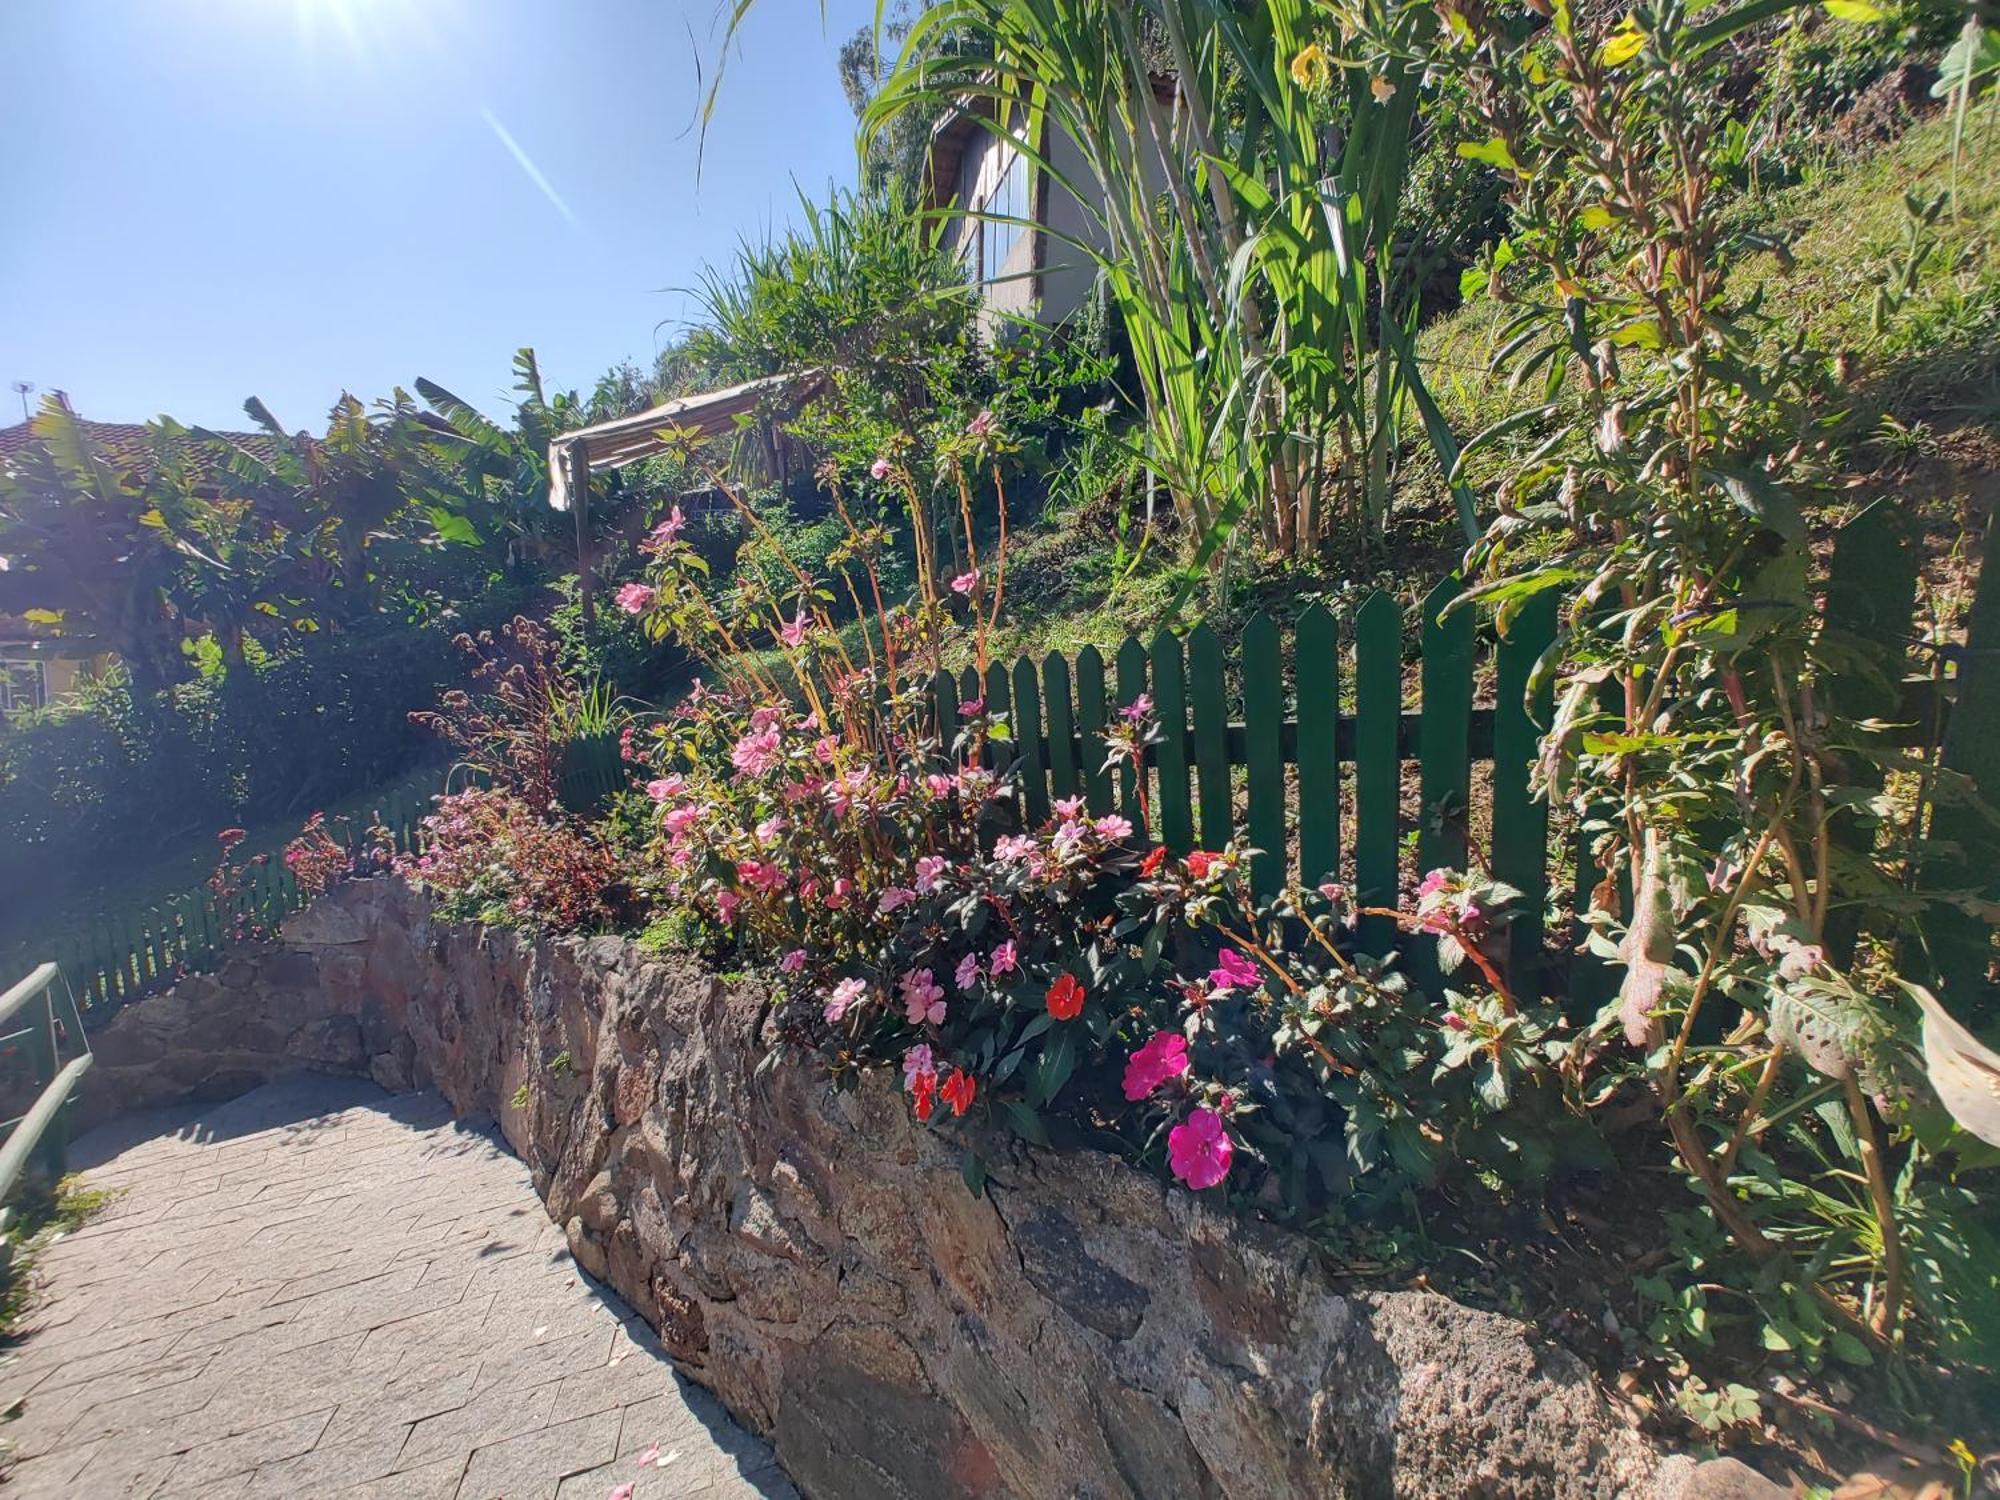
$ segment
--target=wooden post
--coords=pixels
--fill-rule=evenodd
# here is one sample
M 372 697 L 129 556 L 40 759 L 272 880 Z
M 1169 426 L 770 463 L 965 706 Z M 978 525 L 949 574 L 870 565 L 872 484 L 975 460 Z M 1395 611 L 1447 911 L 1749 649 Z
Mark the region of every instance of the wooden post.
M 580 439 L 571 444 L 569 451 L 571 506 L 575 522 L 579 598 L 586 632 L 595 628 L 595 591 L 590 547 L 588 514 L 590 467 L 587 445 Z

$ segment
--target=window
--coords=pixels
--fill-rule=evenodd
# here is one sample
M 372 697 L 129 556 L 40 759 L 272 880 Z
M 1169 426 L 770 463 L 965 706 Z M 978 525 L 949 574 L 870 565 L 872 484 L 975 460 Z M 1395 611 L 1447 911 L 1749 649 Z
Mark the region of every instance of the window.
M 1024 154 L 1010 146 L 1003 145 L 996 148 L 1006 161 L 999 180 L 987 196 L 983 210 L 990 215 L 1024 221 L 1030 218 L 1028 159 Z M 990 283 L 1009 273 L 1007 264 L 1028 231 L 1019 223 L 994 222 L 990 219 L 982 222 L 980 262 L 980 280 Z M 1017 265 L 1011 268 L 1016 275 L 1029 267 Z
M 0 715 L 44 707 L 47 701 L 46 668 L 42 661 L 0 658 Z

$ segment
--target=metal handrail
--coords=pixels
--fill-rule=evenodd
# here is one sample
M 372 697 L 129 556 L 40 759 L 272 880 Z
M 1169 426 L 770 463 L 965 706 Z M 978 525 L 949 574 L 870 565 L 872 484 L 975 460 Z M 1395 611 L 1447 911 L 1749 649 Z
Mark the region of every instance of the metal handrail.
M 82 1054 L 61 1066 L 53 987 L 62 975 L 56 963 L 43 963 L 0 996 L 0 1026 L 39 998 L 45 1006 L 45 1019 L 37 1018 L 12 1034 L 30 1036 L 40 1072 L 44 1067 L 53 1075 L 26 1113 L 15 1122 L 0 1150 L 0 1203 L 9 1195 L 32 1154 L 41 1149 L 51 1175 L 60 1178 L 65 1162 L 67 1137 L 61 1122 L 62 1111 L 94 1060 L 72 997 L 71 1005 L 76 1037 L 84 1048 Z

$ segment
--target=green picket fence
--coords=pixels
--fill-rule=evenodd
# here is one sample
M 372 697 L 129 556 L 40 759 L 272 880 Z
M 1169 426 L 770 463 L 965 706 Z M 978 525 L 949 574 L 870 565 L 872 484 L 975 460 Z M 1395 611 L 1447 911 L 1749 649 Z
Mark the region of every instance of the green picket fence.
M 1560 987 L 1587 1007 L 1617 987 L 1616 966 L 1576 953 L 1564 974 L 1544 973 L 1545 911 L 1566 907 L 1579 919 L 1597 875 L 1578 883 L 1579 849 L 1557 847 L 1547 806 L 1532 794 L 1529 775 L 1553 707 L 1548 687 L 1527 699 L 1535 665 L 1556 631 L 1557 590 L 1529 600 L 1498 638 L 1480 607 L 1445 608 L 1462 590 L 1454 576 L 1432 588 L 1409 627 L 1396 600 L 1376 591 L 1344 622 L 1315 605 L 1287 628 L 1266 613 L 1249 619 L 1230 655 L 1209 626 L 1077 653 L 940 675 L 933 687 L 939 721 L 955 725 L 960 704 L 976 696 L 1011 721 L 1021 817 L 1039 824 L 1055 799 L 1081 795 L 1093 815 L 1118 810 L 1175 854 L 1237 841 L 1261 851 L 1250 866 L 1253 890 L 1269 897 L 1292 875 L 1310 886 L 1329 878 L 1349 882 L 1360 905 L 1393 906 L 1404 873 L 1474 862 L 1525 893 L 1510 933 L 1514 978 L 1525 990 Z M 1898 512 L 1885 500 L 1841 528 L 1822 587 L 1825 629 L 1842 665 L 1825 690 L 1852 717 L 1902 721 L 1884 740 L 1922 744 L 1949 708 L 1963 721 L 1970 703 L 2000 724 L 2000 666 L 1981 640 L 2000 640 L 2000 579 L 1988 568 L 1960 669 L 1940 703 L 1909 681 L 1918 551 Z M 1162 734 L 1141 772 L 1104 770 L 1109 716 L 1150 693 Z M 1956 920 L 1931 941 L 1938 970 L 1956 969 L 1960 989 L 1983 985 L 1991 928 Z M 1948 735 L 1943 759 L 2000 795 L 2000 729 L 1988 736 Z M 1397 939 L 1392 923 L 1374 918 L 1360 938 L 1378 950 Z M 2000 870 L 2000 839 L 1987 839 L 1984 865 L 1963 861 L 1966 869 Z M 1852 945 L 1857 920 L 1846 912 L 1832 931 L 1836 945 Z M 1426 945 L 1411 944 L 1412 961 L 1425 968 Z

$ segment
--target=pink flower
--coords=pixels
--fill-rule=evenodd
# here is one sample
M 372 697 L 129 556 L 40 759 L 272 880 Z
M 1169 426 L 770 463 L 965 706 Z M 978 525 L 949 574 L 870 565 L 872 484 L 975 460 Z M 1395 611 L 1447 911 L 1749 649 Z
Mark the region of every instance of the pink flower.
M 909 1090 L 916 1091 L 927 1078 L 933 1088 L 935 1084 L 936 1066 L 931 1046 L 919 1042 L 906 1051 L 903 1061 L 904 1087 Z
M 1035 853 L 1035 842 L 1031 837 L 1024 835 L 1004 835 L 996 840 L 993 852 L 995 860 L 1004 863 L 1024 862 Z
M 833 765 L 838 747 L 838 742 L 831 736 L 822 736 L 814 744 L 814 756 L 819 762 L 826 765 Z
M 891 886 L 883 892 L 879 899 L 877 908 L 878 914 L 887 915 L 914 901 L 916 897 L 914 892 L 906 888 Z
M 1003 941 L 994 948 L 989 964 L 989 972 L 996 977 L 1008 973 L 1018 970 L 1018 961 L 1016 943 L 1011 939 Z
M 783 955 L 779 961 L 779 970 L 786 973 L 797 973 L 805 968 L 807 961 L 807 951 L 801 948 L 792 950 Z
M 866 994 L 866 983 L 858 977 L 851 977 L 839 981 L 828 994 L 823 1012 L 825 1020 L 830 1024 L 838 1023 L 849 1010 L 864 999 Z
M 702 815 L 702 810 L 698 805 L 685 804 L 668 809 L 664 818 L 664 825 L 669 834 L 677 837 L 698 823 Z
M 1186 1074 L 1190 1067 L 1185 1036 L 1179 1032 L 1163 1030 L 1158 1032 L 1131 1056 L 1124 1073 L 1123 1084 L 1126 1100 L 1135 1102 L 1149 1096 L 1165 1081 Z
M 1451 871 L 1439 867 L 1427 873 L 1417 890 L 1417 895 L 1420 899 L 1437 894 L 1445 889 L 1451 881 Z
M 929 968 L 906 972 L 899 981 L 899 988 L 905 1001 L 907 1021 L 914 1026 L 925 1023 L 940 1024 L 945 1016 L 944 990 L 936 983 L 933 971 Z
M 634 1500 L 636 1488 L 634 1483 L 629 1481 L 612 1486 L 607 1492 L 606 1500 Z
M 964 992 L 970 990 L 977 981 L 980 974 L 980 961 L 976 954 L 968 953 L 960 961 L 955 970 L 954 979 L 957 988 Z
M 985 711 L 985 701 L 983 697 L 967 700 L 959 705 L 958 712 L 960 717 L 970 719 L 982 715 Z
M 729 889 L 723 889 L 717 893 L 716 901 L 720 921 L 725 925 L 733 925 L 737 909 L 742 899 L 738 893 Z
M 653 603 L 656 597 L 656 589 L 642 583 L 630 582 L 618 589 L 615 602 L 621 610 L 629 615 L 643 614 Z
M 916 867 L 915 890 L 920 894 L 929 894 L 936 890 L 939 878 L 947 866 L 947 861 L 943 856 L 927 855 L 919 858 Z
M 869 469 L 872 477 L 879 481 L 888 479 L 893 471 L 893 467 L 890 461 L 886 456 L 876 458 Z
M 926 789 L 935 799 L 943 800 L 949 797 L 955 786 L 954 777 L 941 773 L 928 773 L 924 779 Z
M 742 883 L 761 893 L 767 894 L 784 889 L 786 882 L 785 874 L 779 866 L 770 861 L 742 861 L 737 864 L 737 876 Z
M 649 781 L 645 787 L 646 794 L 653 801 L 663 803 L 679 795 L 684 788 L 684 778 L 678 775 L 673 775 Z
M 778 763 L 781 753 L 781 738 L 779 729 L 773 724 L 747 734 L 737 741 L 731 752 L 732 763 L 740 774 L 746 777 L 763 776 Z
M 641 1468 L 662 1466 L 659 1445 L 656 1441 L 644 1452 L 635 1459 L 635 1466 Z
M 852 880 L 845 876 L 836 876 L 825 904 L 830 909 L 839 909 L 846 906 L 855 888 Z
M 649 535 L 647 546 L 648 550 L 656 551 L 663 550 L 677 539 L 685 524 L 685 518 L 680 506 L 676 504 L 670 510 L 666 518 L 656 525 Z
M 1196 1107 L 1185 1122 L 1169 1131 L 1168 1143 L 1171 1171 L 1192 1189 L 1200 1191 L 1221 1183 L 1228 1175 L 1233 1155 L 1233 1145 L 1218 1113 L 1205 1107 Z
M 780 638 L 787 647 L 796 648 L 803 644 L 809 632 L 811 623 L 807 618 L 802 607 L 792 620 L 782 623 L 779 632 Z
M 1799 978 L 1810 973 L 1824 961 L 1824 949 L 1818 945 L 1797 945 L 1788 948 L 1780 958 L 1777 971 L 1780 980 L 1790 980 Z
M 1138 723 L 1150 715 L 1154 709 L 1154 701 L 1150 694 L 1142 693 L 1119 712 L 1130 723 Z
M 978 573 L 974 571 L 967 571 L 953 578 L 950 587 L 954 593 L 964 596 L 969 596 L 975 588 L 978 582 Z
M 1052 807 L 1052 812 L 1058 820 L 1073 821 L 1082 816 L 1086 801 L 1081 795 L 1057 800 Z
M 990 409 L 982 409 L 968 424 L 966 431 L 967 435 L 982 441 L 990 440 L 997 433 L 997 420 Z
M 1122 815 L 1112 814 L 1097 818 L 1092 826 L 1099 837 L 1109 842 L 1114 842 L 1130 837 L 1133 832 L 1133 824 Z
M 1209 974 L 1209 980 L 1217 991 L 1236 989 L 1253 989 L 1260 986 L 1263 978 L 1262 972 L 1255 964 L 1231 948 L 1223 948 L 1219 954 L 1216 966 Z

